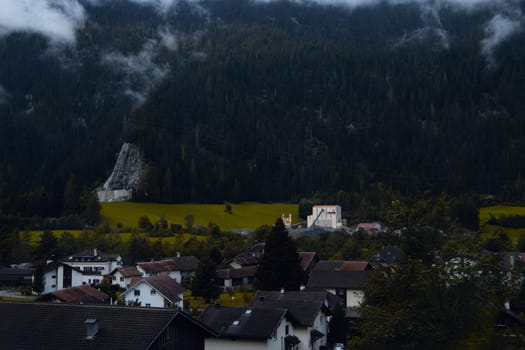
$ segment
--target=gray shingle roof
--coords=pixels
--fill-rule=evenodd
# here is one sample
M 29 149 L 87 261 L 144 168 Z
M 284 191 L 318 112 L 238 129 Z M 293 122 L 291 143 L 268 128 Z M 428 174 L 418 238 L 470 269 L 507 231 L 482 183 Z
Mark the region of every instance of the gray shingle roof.
M 271 338 L 274 334 L 281 321 L 286 314 L 286 310 L 281 308 L 261 308 L 213 307 L 209 307 L 204 311 L 199 320 L 214 331 L 221 337 L 251 339 L 259 339 L 261 340 Z
M 334 288 L 357 289 L 362 289 L 366 288 L 372 276 L 373 271 L 327 271 L 317 270 L 313 269 L 310 274 L 307 285 L 310 288 Z
M 258 291 L 255 297 L 249 305 L 250 307 L 259 308 L 284 308 L 288 310 L 288 315 L 295 325 L 304 326 L 310 326 L 314 324 L 315 319 L 321 310 L 326 312 L 327 310 L 324 305 L 327 298 L 327 291 L 287 291 L 283 293 L 276 291 Z
M 198 324 L 189 317 L 172 309 L 158 309 L 66 304 L 13 303 L 0 302 L 0 348 L 5 349 L 34 350 L 32 349 L 47 350 L 65 349 L 74 350 L 98 350 L 102 349 L 123 350 L 147 349 L 168 324 L 176 318 L 182 317 Z M 99 326 L 99 331 L 92 341 L 86 339 L 86 326 L 84 322 L 88 319 L 97 319 Z M 204 332 L 204 326 L 196 326 L 201 328 Z

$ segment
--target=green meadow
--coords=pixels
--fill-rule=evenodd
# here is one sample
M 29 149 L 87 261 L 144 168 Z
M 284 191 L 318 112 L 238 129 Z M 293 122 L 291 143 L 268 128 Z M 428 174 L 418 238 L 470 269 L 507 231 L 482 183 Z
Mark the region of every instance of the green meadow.
M 480 208 L 479 212 L 480 226 L 480 238 L 485 239 L 491 237 L 494 232 L 501 231 L 507 234 L 514 244 L 516 244 L 520 237 L 525 234 L 525 228 L 514 228 L 491 225 L 487 223 L 491 215 L 497 218 L 503 215 L 525 215 L 525 207 L 521 206 L 501 205 L 486 207 Z
M 195 225 L 207 227 L 209 222 L 213 222 L 223 230 L 242 229 L 254 229 L 266 224 L 271 225 L 283 214 L 291 213 L 293 223 L 298 223 L 298 204 L 267 204 L 250 202 L 237 204 L 232 204 L 232 214 L 226 213 L 224 204 L 168 204 L 121 202 L 101 203 L 102 208 L 101 212 L 102 218 L 112 227 L 137 228 L 139 216 L 147 215 L 151 222 L 155 222 L 162 216 L 171 224 L 179 224 L 185 227 L 185 216 L 193 215 Z

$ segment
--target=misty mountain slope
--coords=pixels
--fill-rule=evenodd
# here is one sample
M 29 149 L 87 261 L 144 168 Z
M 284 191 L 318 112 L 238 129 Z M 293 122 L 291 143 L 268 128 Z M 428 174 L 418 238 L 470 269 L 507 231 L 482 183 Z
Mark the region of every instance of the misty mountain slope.
M 232 0 L 234 1 L 150 1 L 72 1 L 69 8 L 42 8 L 63 16 L 60 27 L 9 27 L 0 20 L 0 178 L 7 184 L 2 191 L 12 196 L 44 186 L 59 207 L 65 182 L 72 173 L 82 188 L 93 188 L 107 178 L 123 142 L 139 143 L 148 161 L 139 197 L 164 201 L 283 200 L 310 195 L 315 192 L 360 191 L 370 182 L 382 181 L 407 194 L 428 188 L 455 193 L 473 191 L 522 196 L 525 190 L 520 187 L 525 146 L 524 127 L 525 46 L 523 2 L 475 0 L 469 7 L 459 0 L 386 2 L 297 2 Z

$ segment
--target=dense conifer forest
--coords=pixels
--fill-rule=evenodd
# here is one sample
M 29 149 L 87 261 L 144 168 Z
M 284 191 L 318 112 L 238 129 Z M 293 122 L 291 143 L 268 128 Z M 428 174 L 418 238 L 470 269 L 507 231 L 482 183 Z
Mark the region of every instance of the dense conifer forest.
M 518 28 L 498 43 L 496 20 L 522 21 L 523 2 L 500 14 L 499 2 L 471 10 L 459 10 L 449 2 L 406 2 L 392 6 L 388 2 L 352 8 L 313 3 L 230 1 L 176 2 L 175 8 L 165 11 L 127 1 L 83 2 L 87 19 L 76 29 L 74 42 L 58 45 L 39 33 L 15 32 L 0 36 L 0 207 L 3 213 L 54 216 L 86 210 L 88 194 L 108 177 L 122 142 L 136 142 L 144 151 L 147 163 L 137 200 L 169 202 L 276 201 L 310 198 L 316 193 L 361 193 L 377 182 L 408 197 L 427 191 L 451 194 L 493 194 L 504 200 L 521 200 L 525 194 L 525 89 L 525 34 Z M 78 202 L 68 203 L 73 193 Z

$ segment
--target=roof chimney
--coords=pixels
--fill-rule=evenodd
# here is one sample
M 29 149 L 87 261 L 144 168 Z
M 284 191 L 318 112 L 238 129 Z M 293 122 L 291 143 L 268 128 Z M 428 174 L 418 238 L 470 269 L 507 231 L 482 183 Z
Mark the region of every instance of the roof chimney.
M 179 258 L 180 258 L 181 255 L 180 252 L 176 252 L 176 257 Z
M 300 287 L 300 291 L 302 291 L 306 288 L 304 284 L 301 284 Z
M 285 288 L 283 288 L 285 287 L 281 288 L 280 293 L 283 294 L 285 293 Z
M 97 256 L 98 255 L 97 248 L 94 248 L 93 251 L 93 256 Z
M 86 339 L 91 340 L 93 339 L 98 332 L 99 331 L 99 327 L 97 319 L 86 319 L 86 321 L 84 322 L 86 326 Z

